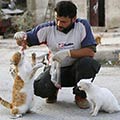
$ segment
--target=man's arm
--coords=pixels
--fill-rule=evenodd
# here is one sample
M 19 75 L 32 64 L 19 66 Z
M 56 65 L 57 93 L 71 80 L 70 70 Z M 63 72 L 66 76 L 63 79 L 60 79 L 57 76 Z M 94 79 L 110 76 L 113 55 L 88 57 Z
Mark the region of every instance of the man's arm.
M 83 48 L 75 50 L 70 50 L 70 53 L 71 57 L 76 58 L 84 57 L 87 56 L 94 57 L 95 52 L 90 48 L 86 47 L 87 48 Z
M 68 49 L 59 51 L 53 56 L 53 60 L 57 60 L 58 62 L 62 62 L 62 59 L 63 61 L 66 57 L 70 56 L 69 57 L 75 58 L 86 57 L 84 56 L 94 57 L 95 52 L 93 48 L 96 46 L 91 47 L 93 46 L 91 46 L 87 47 L 78 49 L 70 50 Z

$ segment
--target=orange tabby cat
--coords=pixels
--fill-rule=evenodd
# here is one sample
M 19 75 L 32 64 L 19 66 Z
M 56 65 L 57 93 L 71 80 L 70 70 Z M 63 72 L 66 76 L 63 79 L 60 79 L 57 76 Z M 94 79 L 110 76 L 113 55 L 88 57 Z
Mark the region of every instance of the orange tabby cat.
M 95 37 L 95 38 L 97 45 L 101 44 L 101 37 L 102 36 L 98 35 L 96 36 Z
M 36 59 L 35 54 L 32 54 L 32 64 L 27 60 L 25 54 L 23 53 L 17 52 L 12 56 L 11 61 L 11 65 L 12 63 L 11 69 L 10 71 L 14 79 L 14 81 L 12 93 L 12 99 L 11 103 L 10 103 L 6 101 L 0 97 L 0 103 L 4 106 L 10 109 L 11 113 L 12 114 L 14 118 L 15 118 L 23 116 L 21 115 L 27 112 L 32 108 L 33 104 L 33 94 L 34 96 L 33 89 L 33 77 L 37 69 L 41 67 L 42 65 L 42 63 L 36 64 Z

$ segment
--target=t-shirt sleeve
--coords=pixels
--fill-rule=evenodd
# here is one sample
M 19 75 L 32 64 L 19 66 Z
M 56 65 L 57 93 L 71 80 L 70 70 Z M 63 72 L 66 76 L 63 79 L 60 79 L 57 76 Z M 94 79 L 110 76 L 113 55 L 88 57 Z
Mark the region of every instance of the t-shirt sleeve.
M 86 36 L 85 37 L 81 43 L 81 47 L 85 47 L 93 45 L 96 45 L 96 42 L 93 35 L 90 25 L 87 20 L 81 20 L 81 22 L 85 27 L 86 32 Z
M 39 25 L 32 29 L 32 30 L 27 32 L 27 40 L 28 46 L 41 45 L 39 44 L 46 43 L 47 33 L 48 29 L 49 28 L 44 25 L 46 24 L 43 24 Z

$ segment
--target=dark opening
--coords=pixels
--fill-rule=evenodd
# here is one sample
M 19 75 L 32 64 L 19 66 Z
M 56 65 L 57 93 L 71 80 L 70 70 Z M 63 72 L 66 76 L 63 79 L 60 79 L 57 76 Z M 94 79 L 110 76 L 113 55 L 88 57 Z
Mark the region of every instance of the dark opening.
M 105 26 L 105 0 L 89 0 L 87 1 L 88 9 L 88 13 L 87 11 L 88 15 L 88 20 L 89 20 L 91 25 L 94 26 Z
M 99 26 L 105 26 L 105 0 L 99 0 L 98 3 L 98 16 L 99 22 Z

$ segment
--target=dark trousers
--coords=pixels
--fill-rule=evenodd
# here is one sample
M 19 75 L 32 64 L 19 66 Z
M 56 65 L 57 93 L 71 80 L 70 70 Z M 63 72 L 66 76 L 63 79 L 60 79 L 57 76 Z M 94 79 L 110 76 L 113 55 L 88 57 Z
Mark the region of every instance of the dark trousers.
M 82 58 L 81 58 L 77 60 L 73 63 L 73 65 L 66 67 L 62 67 L 61 70 L 61 86 L 64 87 L 74 87 L 73 90 L 73 94 L 76 94 L 84 98 L 86 97 L 86 95 L 84 91 L 82 91 L 78 90 L 77 86 L 77 82 L 78 82 L 82 79 L 94 78 L 95 76 L 98 72 L 100 68 L 100 64 L 97 61 L 90 57 L 84 57 Z M 44 98 L 54 95 L 57 89 L 51 81 L 51 77 L 49 72 L 50 68 L 49 66 L 44 72 L 40 74 L 36 80 L 34 82 L 34 94 L 43 98 Z

